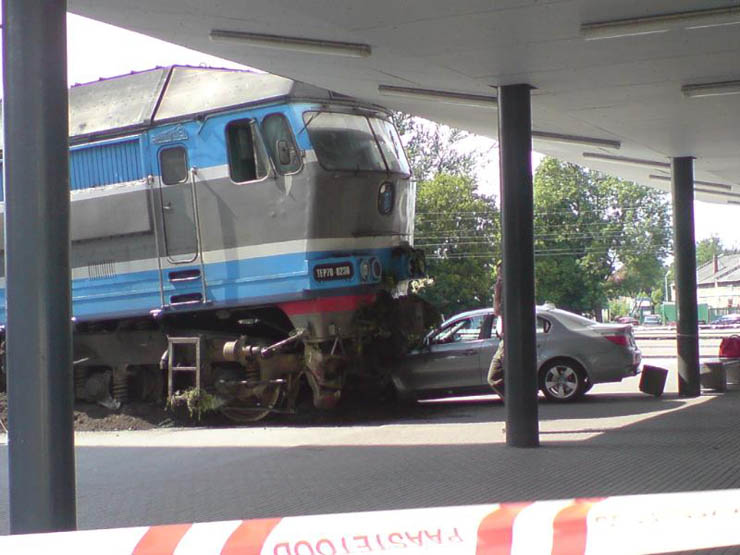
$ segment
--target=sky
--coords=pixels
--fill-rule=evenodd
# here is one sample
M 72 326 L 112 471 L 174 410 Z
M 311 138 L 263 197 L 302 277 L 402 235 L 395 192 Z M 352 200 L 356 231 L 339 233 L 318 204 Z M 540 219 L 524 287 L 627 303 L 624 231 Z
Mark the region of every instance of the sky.
M 239 68 L 244 66 L 168 43 L 74 15 L 68 15 L 68 80 L 71 85 L 166 65 L 176 64 Z M 724 246 L 740 248 L 740 227 L 736 222 L 740 213 L 740 206 L 721 205 L 696 201 L 695 206 L 695 231 L 697 240 L 706 239 L 713 235 L 719 236 Z M 490 162 L 480 167 L 478 173 L 479 190 L 484 193 L 498 195 L 498 156 L 492 140 L 481 137 L 473 140 L 470 145 L 490 152 Z M 533 170 L 543 157 L 535 152 L 533 158 Z

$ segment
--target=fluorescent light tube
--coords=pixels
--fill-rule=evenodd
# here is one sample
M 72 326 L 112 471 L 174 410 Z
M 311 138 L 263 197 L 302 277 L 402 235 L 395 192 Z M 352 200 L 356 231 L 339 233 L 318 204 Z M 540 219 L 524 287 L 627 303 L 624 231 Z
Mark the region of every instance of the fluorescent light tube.
M 726 197 L 740 198 L 740 193 L 724 192 L 705 189 L 695 188 L 695 192 L 701 192 L 701 193 L 718 195 Z
M 694 186 L 700 185 L 698 186 L 712 187 L 728 191 L 732 191 L 732 185 L 712 182 L 694 180 Z M 651 174 L 648 179 L 654 180 L 671 182 L 672 178 L 668 176 L 659 175 Z
M 670 168 L 670 163 L 650 160 L 627 157 L 596 153 L 585 152 L 581 155 L 587 159 L 592 159 L 610 163 L 641 167 L 664 168 Z
M 714 96 L 719 96 L 740 94 L 740 79 L 734 81 L 730 81 L 710 83 L 686 85 L 681 88 L 682 93 L 688 98 L 698 98 Z
M 670 13 L 608 21 L 585 23 L 581 25 L 581 35 L 587 40 L 593 40 L 625 37 L 666 32 L 676 28 L 691 29 L 698 29 L 717 26 L 740 24 L 740 6 L 735 5 L 709 9 Z
M 462 105 L 492 109 L 497 109 L 497 98 L 489 96 L 464 93 L 415 88 L 401 87 L 386 85 L 378 85 L 378 93 L 384 96 L 391 96 L 426 101 Z
M 296 37 L 291 37 L 226 30 L 213 29 L 210 33 L 210 39 L 216 41 L 232 41 L 256 47 L 278 49 L 312 54 L 333 55 L 358 58 L 362 58 L 370 56 L 372 52 L 370 45 L 354 43 L 329 41 Z
M 615 140 L 580 136 L 533 130 L 531 136 L 535 139 L 552 142 L 570 144 L 578 144 L 587 146 L 602 147 L 616 149 L 621 149 L 621 141 Z
M 660 22 L 650 22 L 644 21 L 639 18 L 606 22 L 600 22 L 581 24 L 581 35 L 586 40 L 598 40 L 664 33 L 671 29 L 664 23 Z

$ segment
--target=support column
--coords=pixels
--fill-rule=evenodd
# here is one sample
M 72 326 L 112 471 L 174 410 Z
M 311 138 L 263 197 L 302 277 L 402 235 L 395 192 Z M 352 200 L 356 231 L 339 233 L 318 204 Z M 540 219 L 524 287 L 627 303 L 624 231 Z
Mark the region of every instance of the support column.
M 678 157 L 671 159 L 674 239 L 674 270 L 676 289 L 677 327 L 677 354 L 679 385 L 679 396 L 700 396 L 700 380 L 697 293 L 695 234 L 694 230 L 693 157 Z
M 14 534 L 76 529 L 71 322 L 68 156 L 68 111 L 65 0 L 3 0 L 4 165 L 7 328 L 6 334 L 9 408 L 9 467 L 10 531 Z
M 506 444 L 515 447 L 534 447 L 539 446 L 536 361 L 533 222 L 533 190 L 531 160 L 531 122 L 530 85 L 499 86 L 498 105 L 503 265 L 504 332 L 505 350 L 504 363 L 506 395 Z

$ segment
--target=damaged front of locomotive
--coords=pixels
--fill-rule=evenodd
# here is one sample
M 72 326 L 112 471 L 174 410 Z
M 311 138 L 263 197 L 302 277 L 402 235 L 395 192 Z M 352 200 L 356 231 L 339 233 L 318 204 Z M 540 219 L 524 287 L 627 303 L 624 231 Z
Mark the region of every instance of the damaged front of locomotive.
M 332 408 L 347 388 L 354 386 L 361 390 L 382 387 L 389 357 L 400 356 L 413 338 L 421 335 L 430 323 L 430 309 L 419 298 L 408 294 L 410 282 L 425 275 L 424 253 L 412 247 L 415 206 L 415 185 L 398 135 L 388 114 L 378 110 L 346 105 L 305 106 L 299 113 L 303 126 L 297 137 L 305 151 L 305 167 L 312 189 L 307 200 L 306 259 L 309 283 L 301 299 L 280 304 L 296 329 L 303 330 L 305 373 L 316 407 Z

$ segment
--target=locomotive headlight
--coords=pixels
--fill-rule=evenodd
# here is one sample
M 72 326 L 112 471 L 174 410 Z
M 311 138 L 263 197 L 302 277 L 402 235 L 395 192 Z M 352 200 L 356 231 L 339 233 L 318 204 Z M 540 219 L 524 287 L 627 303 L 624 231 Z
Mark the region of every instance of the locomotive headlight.
M 382 263 L 376 258 L 372 258 L 370 262 L 371 275 L 373 280 L 380 280 L 382 273 Z
M 370 273 L 370 263 L 367 259 L 363 259 L 360 263 L 360 277 L 361 281 L 367 281 Z

